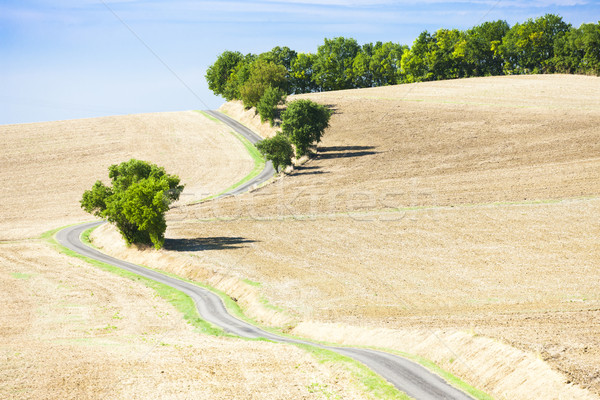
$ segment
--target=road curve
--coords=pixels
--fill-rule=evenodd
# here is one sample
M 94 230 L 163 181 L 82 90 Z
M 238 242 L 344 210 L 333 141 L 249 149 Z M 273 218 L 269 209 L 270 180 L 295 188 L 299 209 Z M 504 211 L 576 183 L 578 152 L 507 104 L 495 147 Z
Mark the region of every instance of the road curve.
M 440 377 L 420 365 L 402 357 L 385 352 L 361 348 L 328 346 L 278 335 L 264 330 L 234 317 L 228 313 L 220 297 L 208 290 L 193 284 L 141 266 L 111 257 L 82 243 L 80 237 L 85 230 L 104 223 L 103 220 L 69 227 L 61 230 L 56 234 L 56 240 L 62 245 L 82 255 L 117 267 L 170 286 L 185 293 L 193 299 L 202 318 L 232 334 L 246 338 L 263 338 L 282 343 L 297 344 L 306 344 L 333 351 L 362 363 L 377 373 L 401 391 L 416 399 L 423 400 L 474 400 L 470 396 L 450 385 Z M 240 125 L 243 129 L 231 124 L 225 120 L 229 117 L 210 111 L 211 116 L 218 118 L 234 128 L 239 133 L 250 139 L 248 133 L 256 139 L 256 135 Z
M 237 121 L 229 117 L 222 113 L 215 111 L 205 111 L 205 113 L 219 120 L 227 125 L 250 141 L 253 145 L 264 139 Z M 265 166 L 262 172 L 254 178 L 230 191 L 217 197 L 218 198 L 235 195 L 243 193 L 260 184 L 265 182 L 273 176 L 275 172 L 271 161 L 268 161 Z

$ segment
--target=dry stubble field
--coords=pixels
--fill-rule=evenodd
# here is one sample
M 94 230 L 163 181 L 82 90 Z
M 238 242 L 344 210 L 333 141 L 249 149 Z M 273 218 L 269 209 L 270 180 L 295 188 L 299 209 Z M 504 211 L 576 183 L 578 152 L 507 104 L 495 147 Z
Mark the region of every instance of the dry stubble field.
M 243 177 L 252 169 L 253 162 L 244 147 L 223 125 L 215 123 L 195 112 L 151 114 L 32 124 L 0 126 L 0 178 L 4 189 L 0 195 L 0 367 L 0 398 L 5 399 L 177 399 L 258 399 L 321 398 L 327 394 L 353 398 L 364 398 L 351 375 L 335 366 L 321 363 L 306 353 L 294 347 L 213 337 L 200 334 L 184 321 L 181 314 L 144 285 L 100 270 L 82 261 L 60 254 L 39 236 L 43 231 L 92 218 L 80 210 L 78 202 L 83 191 L 100 178 L 106 179 L 108 165 L 135 157 L 165 166 L 168 172 L 178 174 L 188 185 L 181 200 L 188 201 L 222 190 Z
M 597 240 L 600 235 L 600 78 L 560 75 L 482 78 L 304 95 L 335 110 L 317 157 L 283 178 L 248 195 L 176 209 L 169 216 L 168 237 L 187 246 L 189 257 L 167 251 L 162 255 L 181 260 L 163 267 L 205 279 L 212 274 L 245 278 L 261 283 L 258 293 L 293 316 L 286 322 L 295 333 L 358 343 L 361 328 L 379 344 L 425 355 L 499 398 L 573 398 L 600 395 L 600 247 Z M 149 255 L 114 249 L 105 240 L 106 250 L 140 259 Z M 588 395 L 572 387 L 588 389 Z

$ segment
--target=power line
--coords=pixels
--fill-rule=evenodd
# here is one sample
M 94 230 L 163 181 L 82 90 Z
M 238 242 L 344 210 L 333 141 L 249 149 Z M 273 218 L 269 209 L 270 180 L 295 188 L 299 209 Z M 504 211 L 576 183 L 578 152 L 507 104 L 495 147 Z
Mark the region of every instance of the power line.
M 197 94 L 167 63 L 134 31 L 104 0 L 101 0 L 102 3 L 106 8 L 122 25 L 126 27 L 129 31 L 150 53 L 172 74 L 193 96 L 203 105 L 205 109 L 211 109 Z

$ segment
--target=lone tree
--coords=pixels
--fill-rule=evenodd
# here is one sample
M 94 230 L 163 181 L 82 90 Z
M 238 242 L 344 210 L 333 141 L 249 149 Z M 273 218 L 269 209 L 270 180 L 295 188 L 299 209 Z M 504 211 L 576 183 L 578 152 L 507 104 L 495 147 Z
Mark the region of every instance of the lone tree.
M 179 176 L 167 174 L 163 168 L 140 160 L 132 159 L 117 165 L 110 165 L 109 172 L 112 186 L 107 186 L 98 180 L 91 189 L 84 192 L 81 202 L 82 208 L 87 212 L 115 224 L 128 245 L 133 243 L 137 244 L 152 245 L 157 249 L 163 247 L 166 224 L 164 215 L 172 202 L 178 200 L 184 186 L 180 184 Z
M 282 120 L 282 133 L 289 137 L 291 142 L 296 147 L 296 157 L 301 157 L 310 153 L 310 148 L 314 146 L 321 141 L 324 130 L 329 126 L 329 122 L 332 112 L 324 106 L 307 99 L 303 99 L 290 102 L 281 116 Z
M 269 160 L 272 161 L 274 168 L 278 173 L 281 166 L 284 168 L 292 164 L 292 159 L 294 152 L 290 142 L 286 136 L 279 132 L 278 132 L 276 136 L 269 138 L 263 140 L 256 145 L 257 149 Z

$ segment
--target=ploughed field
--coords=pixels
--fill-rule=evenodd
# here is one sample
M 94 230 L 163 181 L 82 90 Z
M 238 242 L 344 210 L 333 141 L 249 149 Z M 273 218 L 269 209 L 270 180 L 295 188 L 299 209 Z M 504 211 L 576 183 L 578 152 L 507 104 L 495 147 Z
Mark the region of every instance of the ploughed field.
M 181 313 L 143 284 L 106 272 L 78 259 L 61 254 L 45 240 L 39 238 L 42 232 L 68 224 L 93 219 L 79 208 L 81 194 L 98 179 L 107 180 L 107 166 L 136 157 L 164 166 L 169 173 L 178 174 L 187 185 L 180 201 L 192 201 L 220 191 L 241 179 L 253 169 L 253 162 L 242 143 L 224 127 L 195 112 L 149 114 L 30 124 L 0 126 L 0 178 L 4 186 L 0 198 L 0 397 L 4 399 L 145 399 L 322 398 L 324 393 L 345 398 L 363 398 L 361 388 L 347 371 L 320 361 L 298 348 L 270 343 L 253 342 L 205 335 L 186 323 Z
M 436 329 L 494 338 L 543 359 L 565 376 L 564 380 L 600 394 L 600 223 L 600 78 L 556 75 L 480 78 L 302 95 L 328 106 L 335 112 L 316 156 L 289 175 L 247 195 L 179 208 L 169 213 L 168 237 L 187 245 L 201 264 L 220 273 L 260 282 L 260 293 L 274 305 L 289 311 L 297 321 L 340 322 L 353 326 L 396 329 Z

